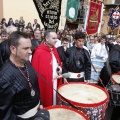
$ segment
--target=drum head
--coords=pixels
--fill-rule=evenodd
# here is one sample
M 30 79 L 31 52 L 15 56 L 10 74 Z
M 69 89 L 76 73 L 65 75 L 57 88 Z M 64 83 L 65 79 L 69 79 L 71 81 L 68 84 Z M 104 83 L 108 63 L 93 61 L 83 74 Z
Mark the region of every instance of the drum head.
M 118 83 L 119 85 L 120 81 L 120 74 L 113 74 L 112 77 L 113 84 L 114 82 L 115 84 Z
M 89 118 L 83 113 L 75 109 L 71 108 L 67 106 L 54 106 L 50 107 L 47 107 L 46 110 L 48 110 L 50 114 L 50 120 L 89 120 Z
M 88 84 L 81 82 L 79 83 L 71 83 L 62 85 L 58 88 L 58 92 L 70 102 L 75 105 L 77 106 L 88 107 L 92 107 L 99 106 L 105 103 L 106 102 L 108 102 L 109 95 L 108 95 L 107 91 L 106 91 L 102 88 L 96 85 L 92 84 Z

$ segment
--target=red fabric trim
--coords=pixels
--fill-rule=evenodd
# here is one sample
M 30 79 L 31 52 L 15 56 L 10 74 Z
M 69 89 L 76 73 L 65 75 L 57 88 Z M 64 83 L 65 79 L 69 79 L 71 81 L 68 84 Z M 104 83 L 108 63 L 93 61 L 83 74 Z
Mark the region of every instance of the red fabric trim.
M 114 77 L 111 77 L 111 81 L 115 84 L 120 84 L 116 82 L 117 81 L 112 78 Z M 120 73 L 116 73 L 112 74 L 112 76 L 115 75 L 120 75 Z
M 79 116 L 83 116 L 85 119 L 86 120 L 91 120 L 81 111 L 79 111 L 73 108 L 66 106 L 62 106 L 56 105 L 58 106 L 53 106 L 45 108 L 46 110 L 57 109 L 58 108 L 70 110 L 75 112 L 81 115 Z M 56 117 L 56 119 L 57 119 L 57 118 Z

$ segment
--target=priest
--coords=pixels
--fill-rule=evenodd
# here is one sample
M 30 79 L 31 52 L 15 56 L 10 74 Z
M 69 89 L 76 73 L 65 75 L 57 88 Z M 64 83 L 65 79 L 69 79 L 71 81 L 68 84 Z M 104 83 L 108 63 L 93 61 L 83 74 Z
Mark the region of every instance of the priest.
M 53 106 L 51 105 L 56 105 L 57 100 L 56 97 L 56 91 L 59 85 L 62 84 L 62 79 L 56 79 L 57 76 L 62 73 L 61 67 L 61 61 L 56 48 L 54 47 L 57 41 L 57 36 L 56 32 L 49 30 L 47 30 L 44 35 L 45 38 L 45 42 L 38 47 L 35 52 L 32 60 L 32 64 L 35 69 L 38 73 L 38 78 L 40 91 L 42 102 L 44 107 Z

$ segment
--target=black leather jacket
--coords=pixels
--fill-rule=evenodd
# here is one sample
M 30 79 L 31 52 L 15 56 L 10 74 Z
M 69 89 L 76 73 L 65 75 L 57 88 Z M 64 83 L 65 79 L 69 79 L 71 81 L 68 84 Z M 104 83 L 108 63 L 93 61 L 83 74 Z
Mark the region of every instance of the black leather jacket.
M 31 96 L 31 90 L 28 84 L 28 82 L 25 78 L 20 72 L 17 67 L 8 60 L 7 60 L 2 69 L 0 69 L 0 97 L 1 95 L 0 102 L 0 120 L 22 120 L 16 115 L 20 115 L 23 114 L 29 110 L 33 108 L 39 103 L 40 99 L 40 95 L 39 90 L 38 83 L 35 71 L 34 71 L 29 62 L 27 63 L 26 64 L 30 76 L 30 80 L 34 90 L 35 90 L 35 96 Z M 24 69 L 23 67 L 22 69 Z
M 2 67 L 2 66 L 9 57 L 10 56 L 10 52 L 8 44 L 8 40 L 6 40 L 0 43 L 0 67 Z
M 91 72 L 91 63 L 90 56 L 87 50 L 83 48 L 81 49 L 74 46 L 72 47 L 67 49 L 66 54 L 67 59 L 66 57 L 66 63 L 64 67 L 65 67 L 67 71 L 77 73 L 84 72 L 85 74 L 85 80 L 90 80 Z M 81 64 L 78 64 L 78 60 L 80 63 Z

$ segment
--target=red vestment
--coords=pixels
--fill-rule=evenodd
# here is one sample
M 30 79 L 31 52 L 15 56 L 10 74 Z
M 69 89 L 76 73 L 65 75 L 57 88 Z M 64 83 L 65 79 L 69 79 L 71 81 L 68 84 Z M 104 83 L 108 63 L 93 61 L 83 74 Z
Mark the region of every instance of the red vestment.
M 43 78 L 53 87 L 53 81 L 52 83 L 53 78 L 52 63 L 52 53 L 53 53 L 56 59 L 59 66 L 61 66 L 61 61 L 56 48 L 54 46 L 52 50 L 47 46 L 45 44 L 41 44 L 36 50 L 33 57 L 32 61 L 32 65 L 39 74 L 40 72 L 40 76 L 41 74 Z M 40 94 L 42 101 L 43 106 L 45 107 L 52 106 L 53 104 L 53 89 L 38 76 L 39 87 L 40 89 Z M 58 79 L 60 80 L 57 80 L 57 84 L 58 82 L 57 86 L 60 86 L 58 85 L 62 84 L 62 79 Z

